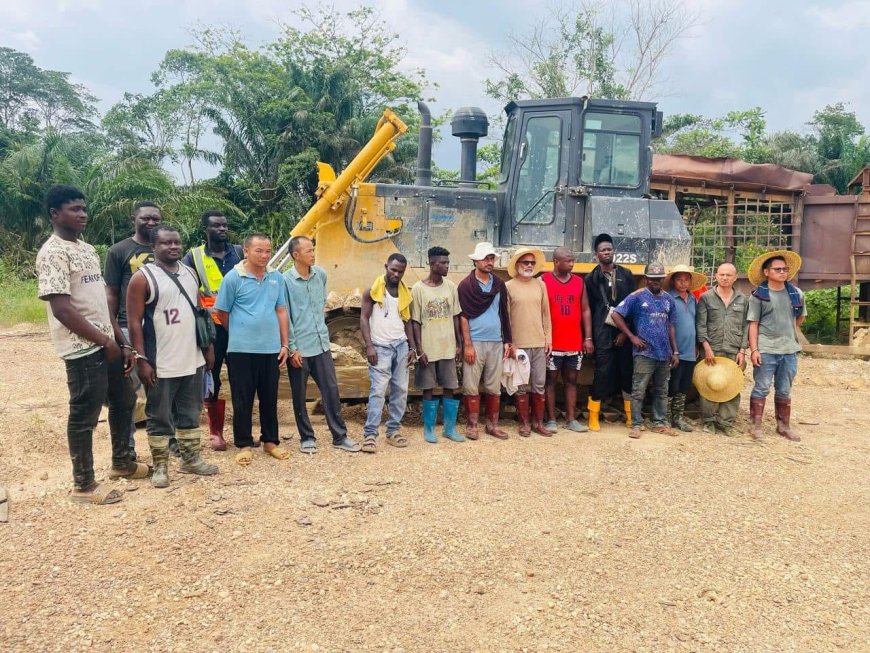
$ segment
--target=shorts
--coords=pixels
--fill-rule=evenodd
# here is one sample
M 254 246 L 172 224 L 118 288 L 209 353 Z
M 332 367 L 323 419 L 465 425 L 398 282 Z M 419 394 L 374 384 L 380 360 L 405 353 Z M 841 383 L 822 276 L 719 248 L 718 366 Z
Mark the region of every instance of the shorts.
M 550 371 L 555 371 L 563 369 L 568 369 L 581 370 L 583 355 L 578 352 L 561 352 L 553 351 L 547 361 L 547 369 Z
M 415 377 L 414 382 L 417 389 L 422 390 L 434 389 L 436 386 L 448 389 L 456 389 L 459 384 L 455 359 L 443 359 L 435 361 L 430 361 L 428 365 L 423 366 L 417 363 L 415 371 Z

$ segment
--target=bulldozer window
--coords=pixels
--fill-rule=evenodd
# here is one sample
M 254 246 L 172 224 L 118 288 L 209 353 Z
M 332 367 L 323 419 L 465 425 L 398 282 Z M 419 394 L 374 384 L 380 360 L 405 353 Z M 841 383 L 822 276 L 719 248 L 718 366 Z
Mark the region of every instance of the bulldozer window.
M 500 183 L 506 182 L 510 174 L 510 170 L 513 157 L 513 143 L 515 134 L 517 127 L 517 123 L 516 114 L 510 116 L 504 134 L 500 170 Z
M 583 128 L 581 179 L 583 183 L 606 186 L 638 187 L 640 183 L 641 137 L 641 121 L 639 116 L 628 114 L 586 113 Z
M 558 183 L 560 164 L 562 121 L 558 116 L 530 117 L 526 123 L 526 127 L 519 151 L 519 172 L 514 212 L 514 222 L 528 224 L 548 224 L 554 221 L 552 196 Z

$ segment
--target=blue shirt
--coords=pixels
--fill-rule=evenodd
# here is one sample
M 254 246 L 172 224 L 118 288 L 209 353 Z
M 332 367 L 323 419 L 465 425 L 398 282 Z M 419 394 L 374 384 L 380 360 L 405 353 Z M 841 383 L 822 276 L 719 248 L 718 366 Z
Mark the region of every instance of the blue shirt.
M 502 342 L 502 336 L 501 323 L 499 312 L 500 293 L 497 293 L 487 310 L 476 318 L 469 319 L 469 325 L 470 335 L 473 342 Z M 494 282 L 491 274 L 487 285 L 477 279 L 477 283 L 485 293 L 491 290 Z
M 650 292 L 646 287 L 627 296 L 614 310 L 624 318 L 632 320 L 634 324 L 634 334 L 647 343 L 647 348 L 642 350 L 633 347 L 633 356 L 643 356 L 660 361 L 668 361 L 672 353 L 669 336 L 668 325 L 676 322 L 676 306 L 672 297 L 667 292 L 660 292 L 657 296 Z
M 324 311 L 327 294 L 326 290 L 327 278 L 325 270 L 318 266 L 312 266 L 307 280 L 300 276 L 294 265 L 283 274 L 290 322 L 289 346 L 291 353 L 297 351 L 304 357 L 311 357 L 330 351 L 329 333 L 325 323 Z
M 280 329 L 275 308 L 286 306 L 283 278 L 280 273 L 269 268 L 261 281 L 245 269 L 244 263 L 240 262 L 226 274 L 222 282 L 215 305 L 216 309 L 229 313 L 229 339 L 227 351 L 235 353 L 279 353 L 281 346 Z
M 676 316 L 675 327 L 675 338 L 680 360 L 693 362 L 697 360 L 696 353 L 696 327 L 695 323 L 697 302 L 691 292 L 687 293 L 687 300 L 682 299 L 675 290 L 668 291 L 675 303 L 674 311 Z

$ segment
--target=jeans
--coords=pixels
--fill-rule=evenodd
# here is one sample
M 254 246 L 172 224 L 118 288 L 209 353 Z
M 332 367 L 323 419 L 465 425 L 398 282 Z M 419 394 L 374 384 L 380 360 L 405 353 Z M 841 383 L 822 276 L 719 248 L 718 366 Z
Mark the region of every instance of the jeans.
M 670 374 L 670 367 L 668 361 L 658 361 L 645 356 L 635 356 L 634 361 L 633 384 L 631 397 L 632 423 L 632 428 L 641 426 L 643 422 L 642 408 L 647 388 L 651 380 L 653 384 L 653 426 L 666 426 L 668 385 Z
M 771 382 L 775 386 L 775 397 L 790 398 L 792 384 L 797 372 L 797 354 L 773 354 L 761 352 L 762 362 L 761 366 L 753 368 L 754 384 L 750 397 L 757 398 L 766 398 L 769 393 Z
M 672 397 L 678 394 L 687 394 L 691 388 L 693 383 L 693 376 L 696 363 L 693 361 L 680 360 L 677 366 L 671 370 L 669 382 L 669 391 L 668 395 Z
M 306 406 L 307 384 L 309 375 L 313 378 L 320 392 L 322 405 L 328 426 L 334 443 L 340 443 L 347 435 L 347 428 L 341 414 L 341 406 L 334 364 L 330 350 L 313 356 L 302 357 L 302 367 L 296 368 L 288 363 L 287 369 L 291 388 L 294 416 L 301 441 L 316 440 L 315 433 L 311 424 Z
M 386 423 L 386 432 L 388 437 L 398 432 L 406 409 L 409 382 L 408 357 L 408 344 L 406 339 L 386 345 L 374 345 L 378 358 L 377 365 L 369 365 L 369 375 L 371 388 L 368 402 L 367 415 L 364 431 L 364 436 L 377 436 L 386 395 L 389 390 L 388 419 Z
M 202 396 L 202 377 L 205 367 L 199 367 L 194 375 L 172 378 L 159 378 L 153 387 L 147 390 L 147 400 L 145 409 L 147 418 L 147 432 L 149 436 L 175 436 L 176 429 L 189 430 L 198 428 L 203 401 Z
M 261 435 L 260 442 L 279 444 L 279 431 L 277 411 L 278 389 L 280 374 L 277 353 L 262 354 L 230 352 L 227 356 L 233 412 L 233 425 L 234 445 L 238 448 L 252 447 L 254 443 L 252 433 L 252 418 L 254 398 L 258 397 Z M 200 383 L 199 392 L 201 397 L 202 388 Z
M 123 362 L 121 358 L 110 364 L 105 361 L 105 352 L 101 349 L 84 357 L 65 361 L 70 399 L 67 427 L 67 437 L 72 462 L 74 486 L 78 489 L 85 489 L 94 484 L 93 435 L 103 403 L 108 399 L 109 409 L 109 424 L 112 447 L 112 468 L 126 469 L 129 463 L 129 427 L 135 399 L 130 380 L 123 375 Z

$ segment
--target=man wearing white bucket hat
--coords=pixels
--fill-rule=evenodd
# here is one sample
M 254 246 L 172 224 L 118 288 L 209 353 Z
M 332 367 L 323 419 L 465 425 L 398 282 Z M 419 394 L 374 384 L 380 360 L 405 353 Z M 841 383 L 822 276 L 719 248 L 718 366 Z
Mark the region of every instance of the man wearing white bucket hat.
M 478 425 L 480 406 L 479 387 L 482 379 L 485 391 L 485 408 L 486 432 L 499 439 L 507 439 L 508 435 L 498 427 L 501 386 L 502 362 L 510 353 L 512 340 L 506 284 L 493 273 L 496 253 L 490 242 L 477 243 L 473 253 L 468 256 L 474 262 L 474 270 L 458 284 L 458 295 L 462 310 L 461 325 L 464 344 L 463 392 L 468 418 L 466 437 L 475 440 L 479 438 Z
M 697 339 L 703 350 L 705 366 L 715 367 L 721 358 L 735 361 L 741 370 L 745 365 L 744 351 L 748 346 L 748 326 L 746 322 L 748 299 L 744 294 L 732 287 L 738 275 L 735 266 L 730 263 L 722 263 L 716 271 L 716 286 L 703 294 L 698 301 L 696 320 Z M 739 409 L 740 391 L 725 401 L 712 400 L 701 393 L 701 415 L 703 423 L 702 430 L 706 433 L 715 433 L 717 429 L 727 436 L 734 436 L 734 423 Z

